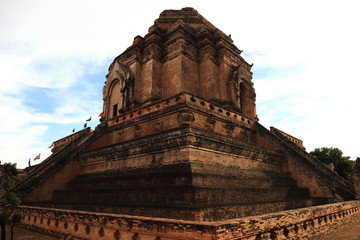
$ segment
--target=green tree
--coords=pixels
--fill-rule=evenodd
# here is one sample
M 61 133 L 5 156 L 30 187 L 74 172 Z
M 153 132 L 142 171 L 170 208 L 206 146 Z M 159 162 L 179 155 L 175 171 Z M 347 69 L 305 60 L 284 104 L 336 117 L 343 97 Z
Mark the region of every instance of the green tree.
M 350 175 L 353 171 L 355 166 L 355 161 L 351 160 L 349 156 L 343 156 L 343 152 L 338 148 L 331 148 L 325 147 L 321 148 L 316 148 L 312 151 L 309 153 L 318 159 L 320 161 L 327 164 L 333 163 L 335 169 L 337 173 L 341 176 L 346 179 L 348 179 L 349 173 Z
M 6 223 L 11 221 L 11 225 L 13 225 L 21 220 L 21 216 L 17 215 L 18 214 L 13 214 L 14 208 L 20 204 L 20 198 L 12 191 L 17 181 L 17 176 L 18 172 L 16 168 L 16 164 L 9 163 L 5 163 L 2 167 L 1 177 L 0 182 L 1 180 L 0 191 L 0 220 L 1 236 L 1 240 L 6 240 Z

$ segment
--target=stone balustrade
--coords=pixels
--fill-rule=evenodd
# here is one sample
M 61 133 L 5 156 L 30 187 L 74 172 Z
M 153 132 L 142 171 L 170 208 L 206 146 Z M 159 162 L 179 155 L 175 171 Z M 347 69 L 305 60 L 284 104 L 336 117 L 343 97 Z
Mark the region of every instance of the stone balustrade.
M 170 98 L 158 101 L 140 108 L 118 115 L 113 118 L 108 120 L 108 124 L 110 127 L 117 124 L 132 120 L 136 118 L 140 117 L 146 114 L 152 113 L 177 104 L 188 104 L 202 108 L 206 109 L 215 115 L 219 115 L 231 119 L 234 121 L 241 123 L 249 127 L 255 122 L 251 119 L 237 112 L 226 109 L 216 104 L 206 100 L 199 97 L 196 97 L 190 93 L 184 92 Z
M 292 239 L 320 239 L 322 235 L 327 234 L 339 229 L 347 223 L 359 220 L 360 214 L 360 201 L 345 202 L 292 210 L 268 214 L 228 220 L 212 222 L 189 221 L 157 218 L 101 213 L 54 209 L 37 207 L 21 206 L 15 210 L 23 215 L 23 219 L 21 223 L 23 227 L 46 234 L 62 238 L 71 236 L 75 239 L 92 239 L 117 240 L 121 239 L 144 240 L 164 240 L 187 239 L 224 239 L 269 240 Z
M 54 141 L 52 145 L 53 149 L 52 151 L 55 152 L 60 148 L 65 145 L 72 142 L 78 138 L 80 136 L 84 134 L 84 133 L 89 131 L 89 129 L 87 128 L 82 130 L 81 130 L 72 134 L 62 138 L 56 141 Z

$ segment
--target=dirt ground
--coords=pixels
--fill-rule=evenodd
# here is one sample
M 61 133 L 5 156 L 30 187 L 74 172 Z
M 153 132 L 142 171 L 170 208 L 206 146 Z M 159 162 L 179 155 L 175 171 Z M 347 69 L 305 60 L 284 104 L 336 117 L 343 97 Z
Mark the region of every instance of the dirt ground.
M 29 231 L 25 229 L 18 227 L 14 227 L 14 240 L 55 240 L 55 238 L 52 238 L 44 235 Z M 7 232 L 6 239 L 10 239 L 10 228 L 11 227 L 7 226 Z
M 356 223 L 349 224 L 339 231 L 331 234 L 330 235 L 323 238 L 320 240 L 360 240 L 360 222 L 356 222 Z M 55 240 L 55 238 L 50 237 L 33 232 L 23 229 L 19 227 L 15 227 L 14 230 L 14 240 Z M 7 232 L 7 239 L 10 239 L 10 232 Z

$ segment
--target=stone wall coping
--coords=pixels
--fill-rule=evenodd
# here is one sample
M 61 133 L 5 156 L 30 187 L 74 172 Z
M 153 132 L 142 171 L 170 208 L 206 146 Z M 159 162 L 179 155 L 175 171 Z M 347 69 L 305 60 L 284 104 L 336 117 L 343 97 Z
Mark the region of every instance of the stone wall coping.
M 297 217 L 291 222 L 296 225 L 296 221 L 301 222 L 305 221 L 297 216 L 301 215 L 311 215 L 312 218 L 322 217 L 322 216 L 326 215 L 340 211 L 348 210 L 356 207 L 360 208 L 360 200 L 355 200 L 353 201 L 348 201 L 304 208 L 289 210 L 267 214 L 258 215 L 246 217 L 237 218 L 228 220 L 214 221 L 209 222 L 184 220 L 152 217 L 141 216 L 125 215 L 121 214 L 101 213 L 84 211 L 50 208 L 31 206 L 19 206 L 19 208 L 33 210 L 57 213 L 63 214 L 80 215 L 96 215 L 100 217 L 104 217 L 123 218 L 137 220 L 150 221 L 154 221 L 178 224 L 186 224 L 206 226 L 215 226 L 215 227 L 232 224 L 239 224 L 252 222 L 254 223 L 262 221 L 266 221 L 274 219 L 281 219 Z M 330 212 L 329 210 L 334 210 Z
M 208 222 L 136 216 L 57 209 L 29 206 L 20 206 L 14 211 L 23 215 L 23 219 L 21 225 L 26 228 L 46 234 L 63 238 L 73 236 L 77 239 L 98 239 L 101 237 L 108 239 L 120 239 L 140 239 L 153 240 L 164 239 L 168 240 L 183 239 L 197 239 L 208 240 L 215 239 L 272 240 L 289 239 L 287 240 L 310 239 L 319 239 L 318 237 L 325 234 L 329 234 L 349 222 L 357 221 L 360 217 L 360 201 L 344 202 L 324 205 L 255 216 L 218 221 Z

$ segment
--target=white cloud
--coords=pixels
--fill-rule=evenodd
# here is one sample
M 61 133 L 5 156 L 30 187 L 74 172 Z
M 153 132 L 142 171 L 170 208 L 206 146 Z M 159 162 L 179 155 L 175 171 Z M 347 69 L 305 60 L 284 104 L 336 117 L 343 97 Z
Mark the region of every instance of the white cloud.
M 5 144 L 9 150 L 12 141 L 23 146 L 21 154 L 28 155 L 34 154 L 40 145 L 46 147 L 53 139 L 49 138 L 54 130 L 49 124 L 82 124 L 83 117 L 97 116 L 102 106 L 101 97 L 101 89 L 109 63 L 129 46 L 136 35 L 144 35 L 163 9 L 179 9 L 186 6 L 191 6 L 226 34 L 231 34 L 235 44 L 241 49 L 249 62 L 254 64 L 254 78 L 260 122 L 267 126 L 273 125 L 302 139 L 309 148 L 327 146 L 341 147 L 345 154 L 354 157 L 360 154 L 355 140 L 360 131 L 355 125 L 360 116 L 356 104 L 359 77 L 357 59 L 360 53 L 358 27 L 359 18 L 356 1 L 226 1 L 222 4 L 210 1 L 139 1 L 135 3 L 107 0 L 101 1 L 89 0 L 85 1 L 5 0 L 0 2 L 0 102 L 0 109 L 2 113 L 0 131 L 0 144 Z M 17 159 L 12 151 L 0 148 L 0 158 Z M 45 95 L 33 96 L 28 89 L 42 89 Z M 32 99 L 44 102 L 50 106 L 42 107 L 31 104 Z M 264 69 L 269 69 L 268 73 L 262 76 Z
M 350 155 L 353 159 L 359 156 L 359 144 L 356 144 L 356 135 L 360 134 L 360 130 L 355 125 L 360 116 L 357 106 L 357 92 L 359 88 L 358 80 L 360 77 L 357 68 L 357 58 L 360 53 L 360 47 L 355 43 L 360 41 L 360 36 L 355 30 L 359 18 L 356 13 L 355 1 L 347 1 L 343 2 L 333 1 L 310 4 L 306 1 L 300 4 L 298 10 L 292 12 L 285 8 L 288 12 L 285 24 L 292 27 L 286 34 L 276 31 L 270 39 L 258 42 L 263 49 L 256 49 L 256 45 L 253 45 L 255 50 L 262 54 L 253 54 L 253 63 L 272 68 L 281 68 L 291 66 L 302 65 L 301 71 L 294 76 L 283 77 L 278 73 L 258 79 L 254 76 L 258 99 L 258 106 L 260 121 L 267 126 L 274 125 L 302 139 L 309 150 L 318 147 L 338 147 L 342 149 L 345 155 Z M 283 99 L 291 100 L 283 103 Z

